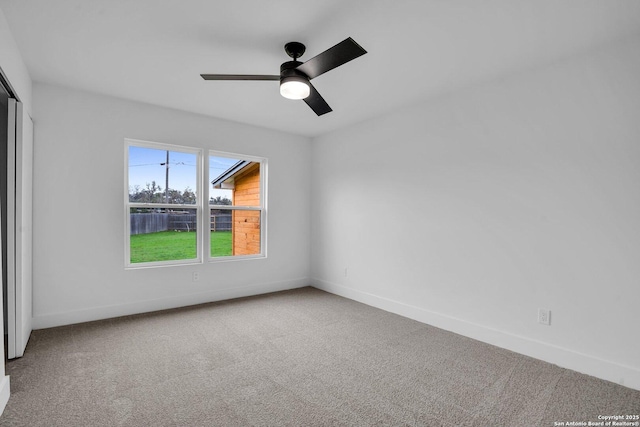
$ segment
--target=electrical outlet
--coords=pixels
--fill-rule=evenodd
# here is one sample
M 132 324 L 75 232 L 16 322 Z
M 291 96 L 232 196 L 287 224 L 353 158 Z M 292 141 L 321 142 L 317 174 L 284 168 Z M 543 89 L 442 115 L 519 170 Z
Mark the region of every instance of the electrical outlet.
M 192 279 L 194 282 L 199 280 L 199 273 L 197 272 L 193 272 L 192 275 Z
M 538 311 L 538 323 L 546 325 L 550 325 L 550 321 L 551 311 L 547 309 L 539 308 Z

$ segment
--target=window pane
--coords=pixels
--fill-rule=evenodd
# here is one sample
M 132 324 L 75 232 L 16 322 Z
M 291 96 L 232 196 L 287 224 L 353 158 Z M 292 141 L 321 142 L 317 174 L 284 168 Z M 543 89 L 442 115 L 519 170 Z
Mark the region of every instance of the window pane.
M 232 213 L 232 233 L 233 255 L 256 255 L 261 253 L 260 248 L 260 211 L 234 210 Z
M 210 205 L 260 206 L 260 163 L 254 161 L 215 156 L 210 156 L 209 162 L 210 168 L 209 174 L 211 187 L 210 190 Z
M 129 146 L 129 163 L 128 167 L 129 185 L 129 202 L 152 203 L 189 204 L 196 204 L 197 174 L 197 158 L 196 154 L 134 146 Z
M 211 229 L 211 257 L 215 257 L 239 255 L 259 255 L 261 251 L 260 237 L 261 233 L 260 226 L 260 211 L 250 210 L 221 210 L 211 209 Z
M 210 222 L 211 238 L 210 257 L 230 256 L 233 255 L 232 250 L 232 211 L 211 209 L 210 212 Z
M 132 264 L 136 263 L 177 260 L 197 259 L 197 209 L 185 209 L 177 210 L 138 208 L 130 208 L 130 260 Z

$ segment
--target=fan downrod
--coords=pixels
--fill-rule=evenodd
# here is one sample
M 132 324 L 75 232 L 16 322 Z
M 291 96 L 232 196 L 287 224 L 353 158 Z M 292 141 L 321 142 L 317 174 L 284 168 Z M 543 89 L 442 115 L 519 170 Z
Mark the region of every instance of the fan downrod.
M 285 44 L 284 48 L 286 53 L 292 58 L 295 60 L 303 55 L 306 49 L 305 45 L 299 42 L 290 42 L 286 44 Z

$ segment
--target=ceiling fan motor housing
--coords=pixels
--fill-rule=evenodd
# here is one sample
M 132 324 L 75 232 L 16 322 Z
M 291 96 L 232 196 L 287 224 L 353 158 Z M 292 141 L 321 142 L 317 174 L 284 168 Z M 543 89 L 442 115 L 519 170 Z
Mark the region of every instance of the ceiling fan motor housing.
M 296 81 L 300 81 L 309 84 L 309 79 L 307 75 L 300 71 L 296 69 L 302 62 L 294 60 L 283 63 L 280 68 L 280 80 L 281 84 L 287 81 L 295 80 Z
M 294 59 L 293 61 L 289 61 L 282 64 L 280 68 L 280 74 L 281 80 L 287 77 L 294 77 L 294 76 L 302 78 L 308 81 L 308 76 L 300 71 L 296 70 L 297 67 L 303 63 Z

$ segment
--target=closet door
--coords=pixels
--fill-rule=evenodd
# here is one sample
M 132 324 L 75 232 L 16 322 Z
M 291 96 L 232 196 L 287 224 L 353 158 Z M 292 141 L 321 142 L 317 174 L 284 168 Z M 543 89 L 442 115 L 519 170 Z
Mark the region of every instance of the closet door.
M 33 173 L 33 122 L 24 109 L 22 103 L 18 102 L 16 117 L 16 357 L 22 357 L 32 330 L 32 237 Z
M 6 303 L 7 309 L 7 358 L 10 359 L 16 358 L 16 287 L 16 258 L 15 247 L 16 237 L 15 233 L 16 219 L 16 148 L 16 121 L 17 103 L 15 99 L 8 99 L 8 117 L 7 126 L 8 130 L 7 141 L 7 223 L 6 231 L 7 247 L 7 282 L 6 286 L 7 290 L 7 299 Z
M 7 317 L 7 331 L 8 335 L 7 356 L 10 359 L 23 356 L 32 328 L 32 187 L 33 165 L 33 123 L 24 110 L 22 104 L 10 98 L 9 102 L 7 178 Z

